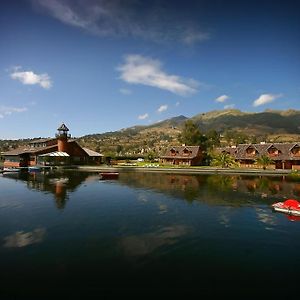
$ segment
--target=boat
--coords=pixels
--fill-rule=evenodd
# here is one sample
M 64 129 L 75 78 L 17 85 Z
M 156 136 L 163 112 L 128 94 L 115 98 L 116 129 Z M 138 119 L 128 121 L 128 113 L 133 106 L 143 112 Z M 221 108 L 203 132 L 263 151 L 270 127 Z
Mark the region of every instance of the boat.
M 118 179 L 119 175 L 119 173 L 117 172 L 100 172 L 99 175 L 101 180 L 110 179 Z
M 40 172 L 41 170 L 41 168 L 37 166 L 31 166 L 29 167 L 28 168 L 28 172 Z
M 22 169 L 14 167 L 8 168 L 4 167 L 2 171 L 2 173 L 6 173 L 13 172 L 13 173 L 18 172 Z
M 289 199 L 283 202 L 277 202 L 273 204 L 272 205 L 273 210 L 279 212 L 285 213 L 289 215 L 296 216 L 300 216 L 300 202 L 294 199 Z

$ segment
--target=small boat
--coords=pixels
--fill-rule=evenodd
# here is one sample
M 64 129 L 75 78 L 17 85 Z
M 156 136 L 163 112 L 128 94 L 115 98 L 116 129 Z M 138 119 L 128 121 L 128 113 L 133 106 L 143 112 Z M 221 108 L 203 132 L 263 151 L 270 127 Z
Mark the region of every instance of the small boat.
M 110 179 L 118 179 L 119 175 L 119 173 L 117 172 L 101 172 L 99 173 L 100 177 L 101 180 Z
M 287 215 L 300 216 L 300 202 L 294 199 L 289 199 L 283 202 L 279 202 L 272 204 L 272 209 L 273 207 L 274 211 L 285 213 L 289 214 Z
M 41 170 L 41 168 L 36 166 L 31 166 L 29 167 L 28 168 L 28 172 L 40 172 Z
M 3 168 L 2 173 L 3 173 L 14 172 L 12 173 L 18 172 L 22 169 L 13 167 L 9 168 L 5 168 L 7 167 Z

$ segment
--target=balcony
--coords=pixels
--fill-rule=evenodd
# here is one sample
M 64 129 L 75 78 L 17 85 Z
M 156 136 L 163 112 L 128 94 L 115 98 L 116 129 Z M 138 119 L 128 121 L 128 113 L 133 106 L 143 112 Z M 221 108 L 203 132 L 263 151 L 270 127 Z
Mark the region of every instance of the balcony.
M 58 133 L 54 135 L 56 136 L 54 137 L 59 138 L 71 138 L 71 134 L 59 133 Z

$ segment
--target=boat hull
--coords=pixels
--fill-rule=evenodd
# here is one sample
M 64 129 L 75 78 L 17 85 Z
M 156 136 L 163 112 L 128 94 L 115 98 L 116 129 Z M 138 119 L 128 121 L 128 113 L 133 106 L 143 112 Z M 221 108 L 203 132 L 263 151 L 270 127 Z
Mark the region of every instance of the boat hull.
M 110 179 L 118 179 L 119 175 L 119 173 L 117 172 L 100 172 L 99 175 L 101 180 Z
M 283 202 L 278 202 L 273 204 L 272 206 L 273 210 L 279 212 L 284 213 L 290 215 L 296 216 L 300 216 L 300 204 L 297 200 L 291 199 L 290 199 Z
M 290 209 L 287 208 L 273 207 L 274 211 L 280 212 L 283 213 L 290 214 L 288 215 L 300 216 L 300 210 Z

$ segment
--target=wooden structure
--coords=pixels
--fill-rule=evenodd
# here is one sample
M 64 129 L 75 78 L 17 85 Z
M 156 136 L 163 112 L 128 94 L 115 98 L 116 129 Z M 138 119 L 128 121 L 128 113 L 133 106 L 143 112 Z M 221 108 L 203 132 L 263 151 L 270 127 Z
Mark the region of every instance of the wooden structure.
M 271 143 L 249 144 L 240 144 L 233 148 L 223 148 L 218 150 L 221 152 L 225 152 L 233 156 L 238 163 L 239 163 L 241 167 L 248 167 L 253 168 L 256 163 L 256 160 L 260 157 L 265 156 L 269 157 L 273 161 L 267 168 L 278 169 L 289 169 L 300 170 L 300 142 L 296 143 Z
M 69 130 L 64 123 L 59 127 L 55 138 L 42 139 L 38 139 L 31 142 L 26 147 L 22 147 L 9 151 L 3 153 L 4 159 L 4 167 L 26 167 L 45 164 L 49 165 L 54 164 L 54 165 L 61 164 L 86 164 L 88 163 L 101 164 L 103 155 L 92 150 L 80 146 L 75 139 L 71 139 L 71 135 L 67 133 Z
M 168 149 L 164 155 L 160 156 L 160 163 L 164 164 L 193 166 L 200 165 L 203 159 L 203 155 L 202 150 L 200 146 L 174 146 L 169 149 Z

